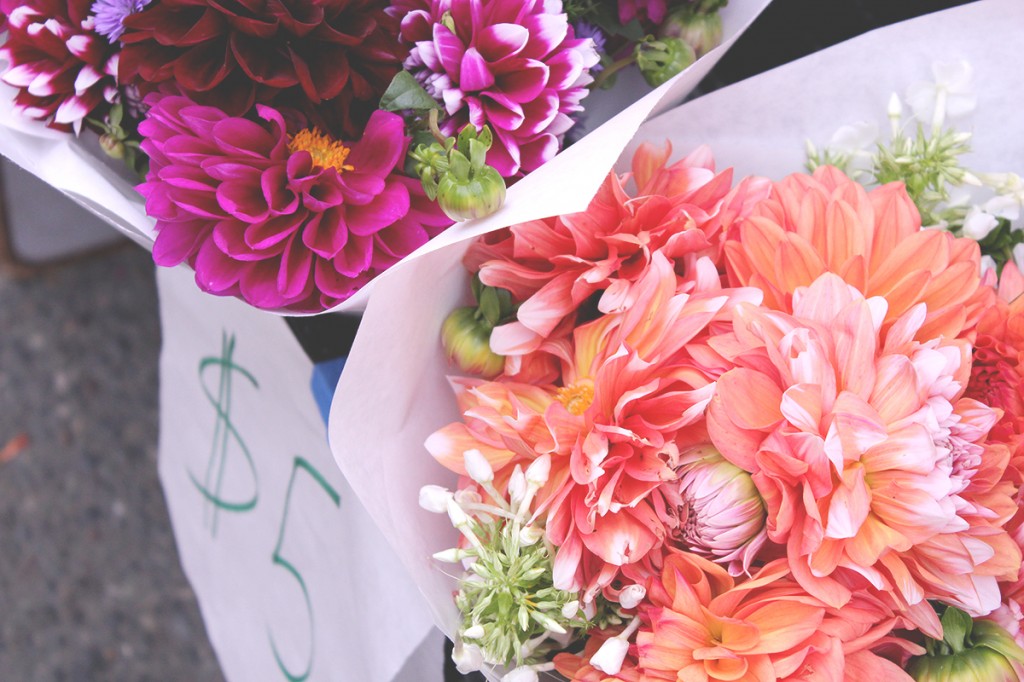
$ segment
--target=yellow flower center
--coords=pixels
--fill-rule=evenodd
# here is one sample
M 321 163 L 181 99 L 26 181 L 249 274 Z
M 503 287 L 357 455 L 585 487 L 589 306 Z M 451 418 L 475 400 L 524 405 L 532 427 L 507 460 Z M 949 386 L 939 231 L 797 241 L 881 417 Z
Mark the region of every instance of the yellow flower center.
M 556 393 L 556 399 L 565 406 L 570 413 L 577 416 L 581 415 L 589 408 L 593 401 L 594 397 L 594 387 L 588 380 L 587 382 L 574 383 L 558 389 Z
M 289 146 L 289 152 L 307 151 L 311 156 L 314 165 L 323 168 L 334 167 L 339 173 L 354 170 L 354 167 L 345 163 L 351 151 L 340 142 L 332 139 L 315 127 L 311 129 L 305 129 L 290 137 Z

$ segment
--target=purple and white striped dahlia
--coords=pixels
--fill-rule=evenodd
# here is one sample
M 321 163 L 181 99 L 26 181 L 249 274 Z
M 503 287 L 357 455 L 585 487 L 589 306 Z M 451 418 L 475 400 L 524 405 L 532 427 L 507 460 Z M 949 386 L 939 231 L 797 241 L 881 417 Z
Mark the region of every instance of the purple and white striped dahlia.
M 578 39 L 562 8 L 561 0 L 407 0 L 394 4 L 403 14 L 401 36 L 412 48 L 404 65 L 441 104 L 448 115 L 441 127 L 446 134 L 453 135 L 469 122 L 478 127 L 490 125 L 496 138 L 487 160 L 503 177 L 512 177 L 534 170 L 554 156 L 560 148 L 562 137 L 574 125 L 573 114 L 582 111 L 581 103 L 592 80 L 590 69 L 600 61 L 591 38 Z

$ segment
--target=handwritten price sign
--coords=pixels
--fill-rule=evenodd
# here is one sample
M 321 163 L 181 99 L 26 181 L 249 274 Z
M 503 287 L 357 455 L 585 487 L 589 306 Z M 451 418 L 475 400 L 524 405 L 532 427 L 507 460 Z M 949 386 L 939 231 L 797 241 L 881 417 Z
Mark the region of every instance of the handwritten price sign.
M 229 682 L 433 682 L 441 680 L 441 645 L 423 600 L 337 468 L 327 444 L 324 427 L 309 389 L 312 366 L 281 318 L 249 309 L 231 299 L 218 299 L 198 293 L 187 271 L 158 271 L 164 342 L 161 363 L 160 473 L 183 565 L 199 600 L 210 637 Z

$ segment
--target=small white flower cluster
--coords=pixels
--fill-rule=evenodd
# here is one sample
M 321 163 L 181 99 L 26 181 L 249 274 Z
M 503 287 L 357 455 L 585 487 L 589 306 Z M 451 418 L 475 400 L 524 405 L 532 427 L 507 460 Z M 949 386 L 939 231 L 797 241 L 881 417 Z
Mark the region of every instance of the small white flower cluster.
M 896 180 L 903 181 L 920 211 L 925 227 L 946 229 L 978 241 L 989 240 L 982 247 L 1003 262 L 1013 259 L 1019 269 L 1024 267 L 1024 253 L 1021 217 L 1024 212 L 1024 181 L 1015 173 L 975 173 L 963 166 L 959 158 L 969 151 L 972 133 L 957 131 L 954 125 L 976 110 L 977 99 L 972 86 L 972 67 L 965 61 L 932 64 L 932 80 L 914 83 L 908 88 L 903 100 L 894 93 L 890 99 L 887 112 L 891 128 L 889 142 L 882 141 L 877 125 L 865 122 L 840 127 L 820 154 L 808 140 L 807 151 L 810 168 L 826 164 L 835 165 L 864 185 L 881 184 Z M 984 261 L 989 266 L 995 266 L 996 260 L 990 255 Z M 912 115 L 904 120 L 904 100 Z M 906 132 L 910 125 L 917 129 L 915 133 Z
M 595 607 L 583 608 L 575 595 L 552 587 L 551 548 L 543 541 L 544 530 L 532 505 L 537 493 L 549 478 L 551 461 L 547 454 L 536 459 L 524 470 L 517 465 L 507 485 L 508 493 L 503 495 L 495 486 L 492 466 L 478 449 L 464 452 L 464 463 L 467 474 L 490 499 L 486 501 L 476 488 L 466 488 L 454 493 L 440 486 L 428 485 L 420 490 L 420 505 L 429 511 L 446 514 L 465 539 L 468 546 L 444 550 L 433 557 L 448 564 L 462 562 L 465 571 L 456 601 L 463 616 L 452 657 L 461 673 L 515 663 L 515 667 L 502 677 L 502 682 L 536 682 L 541 672 L 555 669 L 546 654 L 569 645 L 576 631 L 588 628 Z

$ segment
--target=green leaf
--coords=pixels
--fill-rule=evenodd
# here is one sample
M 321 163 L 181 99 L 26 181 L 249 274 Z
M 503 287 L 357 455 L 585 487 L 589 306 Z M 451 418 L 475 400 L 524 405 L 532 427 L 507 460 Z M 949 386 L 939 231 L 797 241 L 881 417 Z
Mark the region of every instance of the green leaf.
M 963 611 L 952 606 L 948 606 L 942 616 L 941 621 L 943 629 L 943 639 L 952 649 L 954 653 L 960 653 L 967 647 L 973 626 L 973 619 Z
M 116 104 L 111 107 L 108 117 L 110 126 L 115 128 L 119 127 L 123 119 L 123 105 L 119 104 Z
M 408 110 L 425 111 L 432 109 L 440 109 L 439 105 L 416 80 L 412 75 L 405 71 L 400 71 L 394 78 L 381 98 L 380 103 L 380 109 L 392 112 Z
M 476 127 L 471 123 L 469 123 L 463 127 L 458 136 L 456 147 L 460 152 L 468 156 L 470 155 L 470 142 L 477 138 L 477 132 Z
M 493 134 L 491 128 L 485 124 L 479 132 L 476 139 L 485 147 L 485 150 L 489 150 L 493 143 Z
M 479 273 L 473 277 L 471 285 L 472 292 L 474 300 L 479 304 L 482 292 L 484 286 L 480 280 Z
M 501 319 L 501 304 L 496 290 L 492 287 L 484 287 L 481 293 L 479 308 L 485 319 L 493 328 Z

